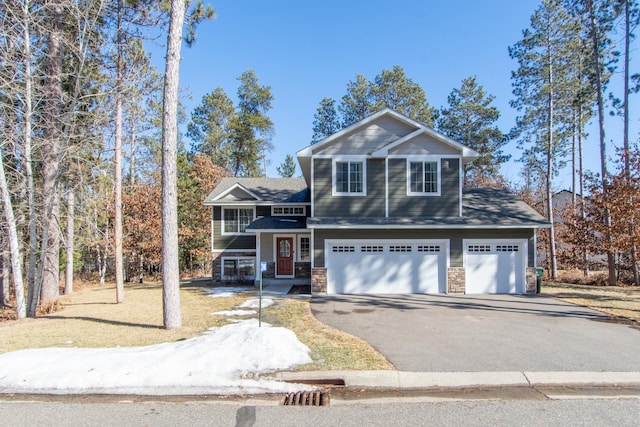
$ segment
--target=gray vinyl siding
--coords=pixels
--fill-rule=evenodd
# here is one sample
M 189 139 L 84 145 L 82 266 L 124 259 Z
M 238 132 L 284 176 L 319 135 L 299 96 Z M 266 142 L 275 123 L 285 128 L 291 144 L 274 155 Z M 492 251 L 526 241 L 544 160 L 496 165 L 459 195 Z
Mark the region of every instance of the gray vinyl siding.
M 392 240 L 399 239 L 448 239 L 450 243 L 450 267 L 463 267 L 463 239 L 528 239 L 528 267 L 534 267 L 535 257 L 535 238 L 533 229 L 505 229 L 493 230 L 471 229 L 427 230 L 397 229 L 393 230 L 375 229 L 355 229 L 349 230 L 343 229 L 335 230 L 315 229 L 313 253 L 314 259 L 314 267 L 325 267 L 325 258 L 324 249 L 325 241 L 329 239 L 387 239 Z
M 436 217 L 459 216 L 460 206 L 460 171 L 459 158 L 443 158 L 440 163 L 441 191 L 441 196 L 407 196 L 407 160 L 403 158 L 390 158 L 388 162 L 389 174 L 389 217 Z
M 337 140 L 314 151 L 314 154 L 354 154 L 358 155 L 375 151 L 390 143 L 407 135 L 416 129 L 391 117 L 381 117 L 381 118 L 365 127 L 349 134 Z
M 332 196 L 332 159 L 313 159 L 314 165 L 314 184 L 313 188 L 314 216 L 319 217 L 385 217 L 385 160 L 373 159 L 366 160 L 366 196 Z
M 243 235 L 221 235 L 222 213 L 222 207 L 218 206 L 213 206 L 213 230 L 214 250 L 222 250 L 251 249 L 255 250 L 256 244 L 255 235 L 251 234 Z M 264 209 L 267 209 L 270 216 L 270 207 L 256 207 L 256 215 L 259 216 L 264 214 Z

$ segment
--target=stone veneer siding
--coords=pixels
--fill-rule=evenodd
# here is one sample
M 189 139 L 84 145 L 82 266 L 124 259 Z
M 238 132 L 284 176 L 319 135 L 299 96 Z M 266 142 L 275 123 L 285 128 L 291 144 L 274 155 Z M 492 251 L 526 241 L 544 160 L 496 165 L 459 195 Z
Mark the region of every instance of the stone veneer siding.
M 212 281 L 217 282 L 222 281 L 222 258 L 233 257 L 250 257 L 255 258 L 256 254 L 255 252 L 241 252 L 227 251 L 225 252 L 215 252 L 211 255 L 213 256 L 212 263 Z
M 327 272 L 326 268 L 311 268 L 311 288 L 312 294 L 326 294 L 327 290 Z
M 526 270 L 526 288 L 525 292 L 528 293 L 535 293 L 537 292 L 536 273 L 536 269 L 531 267 L 527 267 Z
M 447 282 L 448 289 L 448 293 L 464 293 L 466 288 L 465 282 L 466 278 L 465 268 L 461 267 L 448 267 L 448 284 Z

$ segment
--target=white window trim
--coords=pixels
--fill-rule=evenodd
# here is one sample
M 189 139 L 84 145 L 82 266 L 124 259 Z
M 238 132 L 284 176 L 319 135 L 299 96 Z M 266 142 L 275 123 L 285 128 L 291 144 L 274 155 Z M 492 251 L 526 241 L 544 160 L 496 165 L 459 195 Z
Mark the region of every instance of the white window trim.
M 414 157 L 408 157 L 406 161 L 406 174 L 407 196 L 430 197 L 434 197 L 441 196 L 442 180 L 442 156 L 416 156 Z M 417 162 L 437 162 L 437 192 L 415 192 L 411 191 L 411 164 Z
M 273 259 L 275 263 L 274 272 L 276 278 L 295 278 L 295 263 L 297 259 L 297 248 L 296 244 L 297 242 L 296 235 L 292 234 L 273 234 Z M 290 275 L 279 275 L 277 269 L 278 250 L 277 243 L 278 238 L 292 238 L 292 245 L 291 250 L 293 251 L 292 256 L 293 262 L 294 262 L 292 274 Z
M 227 206 L 221 206 L 221 235 L 247 235 L 252 233 L 242 232 L 225 232 L 225 228 L 224 211 L 226 209 L 252 209 L 253 214 L 252 217 L 253 222 L 256 218 L 256 210 L 255 206 L 234 206 L 231 205 Z
M 366 156 L 346 156 L 338 156 L 332 157 L 332 196 L 345 197 L 363 197 L 367 195 L 367 160 Z M 338 192 L 336 186 L 337 174 L 336 163 L 339 162 L 362 162 L 362 173 L 363 177 L 362 188 L 363 192 Z
M 273 205 L 271 208 L 271 215 L 274 216 L 306 216 L 306 206 L 302 205 Z M 275 213 L 273 210 L 277 208 L 302 208 L 302 212 L 301 214 L 291 213 Z
M 220 266 L 221 270 L 220 272 L 220 276 L 223 281 L 226 280 L 233 280 L 233 278 L 227 278 L 229 277 L 224 275 L 224 266 L 225 260 L 241 260 L 246 259 L 253 260 L 254 264 L 254 274 L 252 278 L 248 278 L 248 280 L 255 280 L 257 271 L 256 261 L 256 257 L 249 257 L 237 256 L 239 257 L 234 256 L 231 256 L 227 257 L 221 257 L 221 262 Z
M 311 236 L 309 235 L 301 234 L 297 236 L 297 246 L 298 250 L 296 260 L 299 262 L 310 262 L 311 260 L 312 253 L 311 246 Z M 300 258 L 301 252 L 302 254 L 301 245 L 301 238 L 305 238 L 309 239 L 309 258 L 308 260 L 304 260 Z

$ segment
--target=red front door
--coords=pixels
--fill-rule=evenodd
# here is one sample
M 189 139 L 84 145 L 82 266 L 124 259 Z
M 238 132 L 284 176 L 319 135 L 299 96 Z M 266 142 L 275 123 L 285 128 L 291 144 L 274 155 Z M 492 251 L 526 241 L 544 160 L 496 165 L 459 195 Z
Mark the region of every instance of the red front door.
M 276 276 L 293 276 L 293 237 L 279 237 L 276 239 L 277 259 L 277 263 Z

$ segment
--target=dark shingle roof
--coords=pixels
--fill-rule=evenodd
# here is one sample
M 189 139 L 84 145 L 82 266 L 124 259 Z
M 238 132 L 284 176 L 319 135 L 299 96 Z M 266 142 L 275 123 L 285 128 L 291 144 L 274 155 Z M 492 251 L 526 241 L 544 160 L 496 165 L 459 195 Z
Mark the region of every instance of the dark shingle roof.
M 265 202 L 286 203 L 302 203 L 309 202 L 310 198 L 306 183 L 303 178 L 255 178 L 227 177 L 222 180 L 203 202 L 206 204 L 210 204 L 218 202 L 214 199 L 233 187 L 238 184 L 259 197 Z

